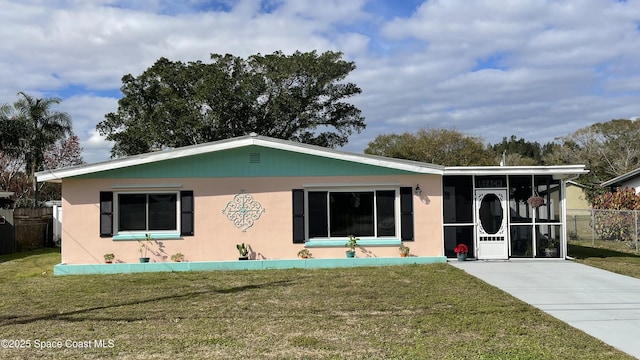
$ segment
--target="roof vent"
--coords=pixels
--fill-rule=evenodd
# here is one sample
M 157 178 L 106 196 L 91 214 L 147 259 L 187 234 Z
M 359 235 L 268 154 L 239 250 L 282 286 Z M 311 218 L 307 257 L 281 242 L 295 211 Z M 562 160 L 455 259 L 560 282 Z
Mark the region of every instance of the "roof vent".
M 249 160 L 249 162 L 253 164 L 260 163 L 261 161 L 261 154 L 259 153 L 250 153 Z

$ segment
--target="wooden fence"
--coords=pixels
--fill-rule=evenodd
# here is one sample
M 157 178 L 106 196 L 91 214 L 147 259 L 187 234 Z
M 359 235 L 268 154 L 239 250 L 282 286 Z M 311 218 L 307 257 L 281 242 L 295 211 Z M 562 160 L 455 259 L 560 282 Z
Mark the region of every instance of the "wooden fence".
M 0 209 L 0 255 L 13 253 L 17 251 L 17 248 L 15 240 L 15 232 L 14 221 L 13 216 L 14 210 L 10 209 Z
M 53 209 L 48 207 L 31 209 L 27 208 L 9 209 L 0 209 L 0 250 L 0 254 L 10 254 L 15 252 L 31 250 L 54 245 L 53 230 Z

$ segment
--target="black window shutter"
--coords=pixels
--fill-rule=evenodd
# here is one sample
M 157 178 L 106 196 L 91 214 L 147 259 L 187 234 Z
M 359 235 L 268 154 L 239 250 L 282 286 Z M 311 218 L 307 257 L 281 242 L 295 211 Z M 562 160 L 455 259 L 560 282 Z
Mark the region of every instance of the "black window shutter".
M 100 237 L 109 237 L 113 236 L 113 192 L 100 192 Z
M 292 192 L 293 224 L 293 243 L 305 243 L 305 231 L 304 226 L 305 222 L 304 215 L 305 217 L 304 208 L 304 189 L 293 189 Z
M 181 236 L 194 236 L 194 212 L 193 191 L 180 191 L 181 217 Z
M 401 241 L 414 241 L 414 227 L 413 204 L 413 191 L 412 187 L 400 187 L 400 200 L 401 234 Z
M 308 220 L 307 218 L 308 234 L 309 238 L 314 238 L 316 237 L 325 238 L 329 236 L 328 207 L 328 191 L 309 191 L 306 198 L 307 202 L 306 207 L 308 211 Z

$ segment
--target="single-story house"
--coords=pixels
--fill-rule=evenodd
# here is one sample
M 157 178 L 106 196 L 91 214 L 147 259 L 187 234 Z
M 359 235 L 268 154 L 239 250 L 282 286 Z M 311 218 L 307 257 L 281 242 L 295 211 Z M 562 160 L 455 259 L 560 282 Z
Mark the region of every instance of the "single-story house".
M 586 191 L 590 187 L 575 181 L 570 180 L 566 182 L 566 213 L 567 225 L 566 229 L 569 239 L 592 239 L 593 235 L 593 230 L 591 225 L 593 217 L 592 206 L 588 199 Z
M 603 187 L 610 188 L 611 191 L 615 191 L 616 188 L 631 188 L 635 189 L 636 194 L 640 192 L 640 168 L 638 168 L 633 170 L 611 179 L 602 183 L 601 186 Z
M 455 256 L 453 249 L 460 242 L 469 246 L 469 258 L 490 259 L 564 257 L 566 253 L 565 226 L 565 183 L 586 171 L 583 165 L 545 166 L 445 167 L 433 164 L 347 152 L 251 134 L 247 136 L 38 173 L 37 181 L 62 182 L 62 263 L 54 269 L 58 274 L 98 272 L 182 270 L 187 269 L 345 266 L 444 261 Z M 359 238 L 356 259 L 346 259 L 344 246 L 350 234 Z M 251 261 L 239 261 L 236 244 L 247 244 Z M 410 246 L 412 256 L 400 260 L 397 249 L 402 245 Z M 295 260 L 301 249 L 312 251 L 313 260 Z M 116 264 L 103 266 L 103 254 L 114 253 Z M 138 264 L 141 250 L 148 251 L 151 264 Z M 187 263 L 171 264 L 171 255 L 182 253 Z M 531 206 L 526 201 L 534 195 L 544 204 Z M 555 253 L 545 251 L 546 247 L 555 247 Z

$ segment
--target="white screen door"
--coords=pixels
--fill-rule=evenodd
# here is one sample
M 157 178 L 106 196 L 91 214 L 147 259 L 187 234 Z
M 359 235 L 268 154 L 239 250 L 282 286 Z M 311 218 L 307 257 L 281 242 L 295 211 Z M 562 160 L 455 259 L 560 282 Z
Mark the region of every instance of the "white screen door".
M 477 259 L 508 259 L 508 235 L 507 218 L 509 214 L 507 203 L 507 195 L 506 190 L 498 189 L 477 189 L 475 193 L 476 224 L 477 255 Z

